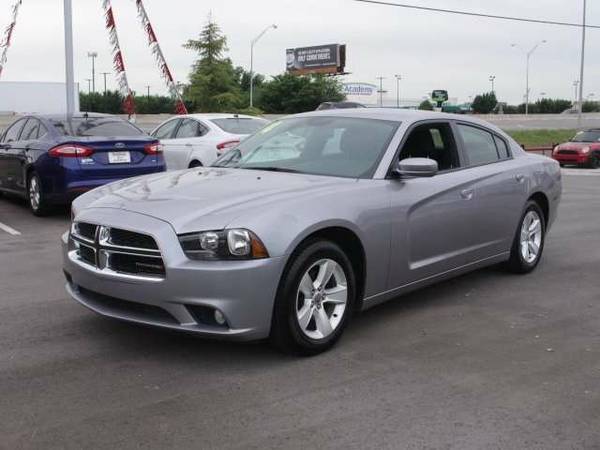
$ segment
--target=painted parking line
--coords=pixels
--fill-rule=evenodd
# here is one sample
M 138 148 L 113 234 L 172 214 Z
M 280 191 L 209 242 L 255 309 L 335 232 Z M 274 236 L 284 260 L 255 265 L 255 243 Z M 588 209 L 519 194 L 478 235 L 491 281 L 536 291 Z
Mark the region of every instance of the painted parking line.
M 0 223 L 0 230 L 4 231 L 9 234 L 15 236 L 20 236 L 21 234 L 20 232 L 9 226 L 1 222 Z
M 567 168 L 567 169 L 563 168 L 561 170 L 564 175 L 577 176 L 600 176 L 600 170 L 596 169 L 587 169 L 573 168 L 571 169 Z

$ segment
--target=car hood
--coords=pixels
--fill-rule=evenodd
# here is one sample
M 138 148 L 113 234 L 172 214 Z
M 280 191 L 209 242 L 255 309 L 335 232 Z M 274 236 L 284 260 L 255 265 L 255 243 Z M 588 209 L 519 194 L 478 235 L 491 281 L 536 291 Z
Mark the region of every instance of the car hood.
M 83 208 L 106 208 L 121 209 L 153 217 L 170 223 L 177 233 L 224 228 L 234 219 L 248 210 L 249 206 L 266 209 L 271 202 L 288 202 L 297 197 L 317 194 L 321 191 L 357 182 L 355 179 L 251 170 L 211 168 L 161 173 L 117 182 L 94 190 L 78 198 L 75 203 L 75 208 L 78 212 Z
M 596 143 L 592 142 L 569 142 L 561 144 L 558 147 L 559 150 L 580 150 L 586 147 L 595 148 L 599 147 L 600 146 Z

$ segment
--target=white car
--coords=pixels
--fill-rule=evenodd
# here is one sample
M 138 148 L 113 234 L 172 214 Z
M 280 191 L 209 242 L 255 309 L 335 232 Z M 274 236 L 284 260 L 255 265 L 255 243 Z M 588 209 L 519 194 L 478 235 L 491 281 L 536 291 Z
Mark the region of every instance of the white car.
M 159 139 L 163 147 L 167 170 L 178 170 L 202 166 L 209 166 L 226 151 L 236 146 L 242 139 L 255 132 L 269 123 L 267 120 L 250 116 L 234 114 L 193 114 L 174 117 L 164 122 L 151 132 L 151 136 Z

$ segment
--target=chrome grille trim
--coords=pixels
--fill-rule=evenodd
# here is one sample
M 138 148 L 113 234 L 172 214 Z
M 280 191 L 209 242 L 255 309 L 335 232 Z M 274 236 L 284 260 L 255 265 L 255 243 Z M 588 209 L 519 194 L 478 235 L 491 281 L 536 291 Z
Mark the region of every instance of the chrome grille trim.
M 155 249 L 122 246 L 113 244 L 111 238 L 113 228 L 101 225 L 87 224 L 81 224 L 74 222 L 71 227 L 70 237 L 73 244 L 73 249 L 69 254 L 70 259 L 87 268 L 106 275 L 122 277 L 129 279 L 159 281 L 164 279 L 166 274 L 162 256 L 153 237 L 145 234 L 115 228 L 120 234 L 124 231 L 130 234 L 134 239 L 139 236 L 138 242 L 150 243 Z M 81 253 L 81 246 L 92 251 L 94 262 L 90 261 L 89 253 L 83 257 Z M 89 238 L 91 229 L 95 233 L 93 241 Z M 121 255 L 125 257 L 114 259 L 110 257 L 116 255 Z M 81 233 L 82 228 L 87 233 Z M 157 262 L 151 264 L 148 260 Z

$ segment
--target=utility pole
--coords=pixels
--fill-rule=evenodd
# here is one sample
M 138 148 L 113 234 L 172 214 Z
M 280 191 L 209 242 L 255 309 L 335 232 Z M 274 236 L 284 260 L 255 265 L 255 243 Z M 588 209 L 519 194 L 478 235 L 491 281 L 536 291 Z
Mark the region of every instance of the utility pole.
M 91 58 L 92 62 L 92 79 L 91 77 L 92 83 L 92 92 L 96 93 L 95 84 L 95 59 L 98 55 L 98 53 L 96 52 L 88 52 L 88 57 Z
M 89 78 L 85 80 L 88 82 L 88 94 L 92 93 L 91 92 L 91 85 L 92 79 Z
M 583 101 L 584 75 L 585 52 L 586 30 L 586 0 L 583 0 L 583 10 L 582 33 L 581 56 L 580 67 L 579 90 L 578 119 L 578 128 L 581 128 L 582 124 Z
M 74 96 L 75 92 L 73 56 L 73 43 L 72 20 L 72 0 L 64 0 L 64 29 L 65 45 L 66 91 L 66 95 L 67 117 L 70 118 L 74 115 L 75 105 L 75 100 Z
M 381 76 L 376 78 L 379 80 L 379 90 L 378 92 L 380 97 L 379 102 L 380 107 L 383 107 L 383 92 L 384 94 L 383 87 L 383 80 L 386 78 Z
M 147 98 L 149 101 L 150 97 L 150 90 L 151 86 L 150 85 L 146 85 L 147 91 Z
M 402 76 L 399 74 L 395 75 L 395 76 L 397 83 L 396 89 L 397 103 L 397 107 L 399 110 L 400 106 L 400 81 L 402 80 Z
M 104 95 L 108 94 L 107 93 L 107 75 L 111 74 L 109 73 L 111 72 L 101 72 L 102 76 L 103 74 L 104 82 Z
M 578 108 L 577 104 L 578 96 L 578 92 L 579 80 L 575 80 L 573 83 L 574 91 L 574 105 L 577 109 Z M 578 109 L 577 110 L 578 112 Z

